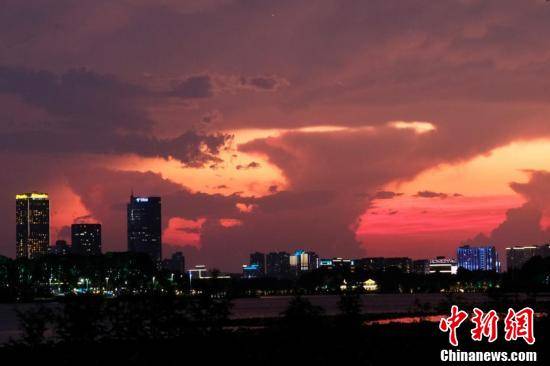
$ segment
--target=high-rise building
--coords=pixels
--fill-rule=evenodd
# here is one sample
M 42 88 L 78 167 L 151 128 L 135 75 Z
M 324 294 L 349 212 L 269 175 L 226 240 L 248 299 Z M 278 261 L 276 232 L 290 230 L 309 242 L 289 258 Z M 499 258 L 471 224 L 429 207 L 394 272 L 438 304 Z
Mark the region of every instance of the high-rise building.
M 482 270 L 483 271 L 498 271 L 500 266 L 498 259 L 498 254 L 494 246 L 473 247 L 468 245 L 457 248 L 457 256 L 458 268 L 463 268 L 472 271 Z
M 16 194 L 16 254 L 17 258 L 33 258 L 48 253 L 49 243 L 49 198 L 47 194 L 43 193 L 31 192 L 31 193 Z
M 313 252 L 307 252 L 303 250 L 298 250 L 292 255 L 290 255 L 289 260 L 291 271 L 292 272 L 297 274 L 301 272 L 310 271 L 318 268 L 319 264 L 319 258 L 317 254 Z
M 289 276 L 290 272 L 290 254 L 286 252 L 271 252 L 266 255 L 266 272 L 267 276 L 277 278 L 284 278 Z
M 157 265 L 160 265 L 162 256 L 161 227 L 161 197 L 135 197 L 132 195 L 127 206 L 127 222 L 128 244 L 128 251 L 148 254 Z
M 550 245 L 532 245 L 530 246 L 515 246 L 506 248 L 507 268 L 508 271 L 515 269 L 519 269 L 528 261 L 535 256 L 547 257 L 550 256 Z
M 266 261 L 265 254 L 260 252 L 250 253 L 250 260 L 249 264 L 252 265 L 256 265 L 260 276 L 265 275 L 266 271 L 265 272 L 266 266 Z
M 96 223 L 80 223 L 71 225 L 71 240 L 72 238 L 71 250 L 73 254 L 84 255 L 101 255 L 101 225 Z
M 172 272 L 180 273 L 184 273 L 185 271 L 185 258 L 182 252 L 176 252 L 172 254 L 172 256 L 168 259 L 164 259 L 163 262 L 163 267 L 168 270 Z

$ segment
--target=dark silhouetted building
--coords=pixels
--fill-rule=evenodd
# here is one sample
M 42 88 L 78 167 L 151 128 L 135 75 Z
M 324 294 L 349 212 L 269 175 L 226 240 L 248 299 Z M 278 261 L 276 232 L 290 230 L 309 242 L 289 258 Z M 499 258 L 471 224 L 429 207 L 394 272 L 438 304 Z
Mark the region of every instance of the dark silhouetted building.
M 290 254 L 286 252 L 271 252 L 266 255 L 266 274 L 268 277 L 279 278 L 287 278 L 290 274 Z
M 385 258 L 381 257 L 368 257 L 366 258 L 362 258 L 355 261 L 356 263 L 356 267 L 360 268 L 364 271 L 370 271 L 375 272 L 384 271 L 385 267 Z
M 550 244 L 547 244 L 539 246 L 538 253 L 541 257 L 550 257 Z
M 67 255 L 71 253 L 71 249 L 68 244 L 67 241 L 63 240 L 57 240 L 55 244 L 51 249 L 51 254 L 59 256 L 63 256 Z
M 101 225 L 96 223 L 93 224 L 89 223 L 80 223 L 71 225 L 71 238 L 72 242 L 71 247 L 72 254 L 83 255 L 101 255 Z
M 508 247 L 506 248 L 507 270 L 519 269 L 528 261 L 532 258 L 536 256 L 546 257 L 550 256 L 550 245 L 546 244 L 544 245 L 518 246 Z
M 490 246 L 474 247 L 468 245 L 462 246 L 457 249 L 457 258 L 458 268 L 463 268 L 472 271 L 482 270 L 483 271 L 498 271 L 500 266 L 498 260 L 498 256 L 495 246 Z
M 355 261 L 355 265 L 356 267 L 366 271 L 374 271 L 372 272 L 386 271 L 391 268 L 399 269 L 405 273 L 411 273 L 413 264 L 411 259 L 407 257 L 367 257 Z
M 411 259 L 407 257 L 392 257 L 388 258 L 384 258 L 384 270 L 386 271 L 391 268 L 395 268 L 400 270 L 404 273 L 411 273 L 412 271 L 412 259 Z
M 48 194 L 33 192 L 31 193 L 16 194 L 16 254 L 17 258 L 33 258 L 48 253 L 49 245 L 49 199 Z
M 182 252 L 176 252 L 172 254 L 172 256 L 168 259 L 164 259 L 163 262 L 163 267 L 168 270 L 172 272 L 180 273 L 184 273 L 185 271 L 185 258 Z
M 420 274 L 428 274 L 430 269 L 430 261 L 427 259 L 421 259 L 417 260 L 413 260 L 413 273 Z
M 157 265 L 161 264 L 162 253 L 161 230 L 161 197 L 135 197 L 132 195 L 127 206 L 127 222 L 128 244 L 128 251 L 148 254 Z
M 250 254 L 250 259 L 249 264 L 252 265 L 256 265 L 258 269 L 258 271 L 260 275 L 261 276 L 265 275 L 266 271 L 265 272 L 266 266 L 266 258 L 264 253 L 259 252 L 255 252 L 255 253 Z

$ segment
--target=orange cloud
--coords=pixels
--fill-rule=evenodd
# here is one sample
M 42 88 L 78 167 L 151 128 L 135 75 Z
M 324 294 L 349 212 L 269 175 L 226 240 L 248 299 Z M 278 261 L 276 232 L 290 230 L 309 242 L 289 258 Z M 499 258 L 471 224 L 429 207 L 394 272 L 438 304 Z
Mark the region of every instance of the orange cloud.
M 189 246 L 200 247 L 200 231 L 205 219 L 192 220 L 188 220 L 178 217 L 173 217 L 169 219 L 167 228 L 163 231 L 163 242 L 169 244 L 179 246 Z

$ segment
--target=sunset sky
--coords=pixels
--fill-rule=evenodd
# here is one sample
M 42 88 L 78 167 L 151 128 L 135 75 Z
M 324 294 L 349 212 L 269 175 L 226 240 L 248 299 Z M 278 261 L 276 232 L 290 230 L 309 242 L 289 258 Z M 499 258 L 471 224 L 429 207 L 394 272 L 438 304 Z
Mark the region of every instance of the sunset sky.
M 164 255 L 183 249 L 191 264 L 201 263 L 235 272 L 252 251 L 312 249 L 324 257 L 407 256 L 418 258 L 451 255 L 462 242 L 496 245 L 503 257 L 505 246 L 540 243 L 550 238 L 550 5 L 545 0 L 367 1 L 98 0 L 94 1 L 47 0 L 39 1 L 0 0 L 0 254 L 15 256 L 15 193 L 35 190 L 50 193 L 52 241 L 68 237 L 70 224 L 78 220 L 102 223 L 104 251 L 126 250 L 126 203 L 132 190 L 138 195 L 161 195 L 163 202 Z

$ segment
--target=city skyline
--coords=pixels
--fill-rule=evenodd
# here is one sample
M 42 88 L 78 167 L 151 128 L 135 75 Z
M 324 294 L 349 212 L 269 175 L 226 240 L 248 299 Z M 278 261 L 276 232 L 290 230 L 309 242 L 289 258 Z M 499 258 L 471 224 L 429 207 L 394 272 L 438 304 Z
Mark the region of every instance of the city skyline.
M 163 197 L 162 238 L 167 255 L 182 250 L 191 261 L 237 270 L 250 252 L 268 250 L 291 251 L 301 247 L 332 257 L 403 256 L 427 258 L 452 255 L 459 244 L 494 245 L 502 254 L 507 246 L 543 243 L 550 239 L 550 132 L 547 97 L 550 75 L 549 39 L 540 35 L 550 33 L 550 5 L 543 0 L 356 2 L 321 0 L 313 7 L 301 1 L 253 2 L 233 0 L 189 1 L 102 1 L 68 3 L 49 0 L 42 2 L 7 1 L 0 17 L 0 163 L 5 172 L 0 179 L 0 255 L 15 256 L 13 195 L 32 189 L 49 192 L 51 243 L 70 237 L 70 225 L 79 220 L 102 223 L 102 246 L 105 251 L 126 251 L 125 211 L 129 192 Z
M 368 265 L 379 270 L 387 266 L 395 266 L 408 273 L 430 273 L 439 270 L 432 270 L 430 266 L 447 266 L 452 264 L 448 271 L 454 275 L 459 267 L 472 271 L 476 270 L 501 272 L 502 268 L 512 269 L 519 268 L 534 256 L 546 257 L 550 255 L 550 243 L 531 243 L 525 246 L 516 245 L 505 247 L 505 265 L 501 261 L 496 247 L 486 242 L 477 246 L 461 243 L 456 249 L 455 256 L 446 257 L 437 255 L 431 259 L 416 257 L 382 256 L 373 257 L 365 256 L 346 259 L 338 256 L 322 257 L 314 252 L 296 248 L 291 253 L 272 248 L 265 252 L 256 251 L 250 254 L 250 263 L 241 265 L 244 277 L 256 277 L 260 274 L 290 272 L 301 272 L 325 266 L 332 267 L 332 259 L 351 263 L 359 261 L 373 262 Z M 65 239 L 57 239 L 54 244 L 50 242 L 49 197 L 47 193 L 37 192 L 16 194 L 16 250 L 18 258 L 33 258 L 44 254 L 65 255 L 70 253 L 80 255 L 102 255 L 101 223 L 93 222 L 83 223 L 81 218 L 71 225 L 70 247 Z M 163 244 L 161 224 L 162 211 L 161 196 L 135 196 L 132 190 L 127 207 L 127 252 L 146 253 L 156 265 L 168 268 L 181 266 L 185 261 L 182 251 L 173 251 L 163 256 Z

